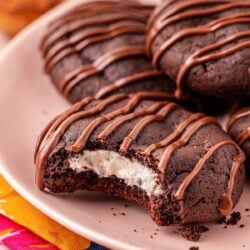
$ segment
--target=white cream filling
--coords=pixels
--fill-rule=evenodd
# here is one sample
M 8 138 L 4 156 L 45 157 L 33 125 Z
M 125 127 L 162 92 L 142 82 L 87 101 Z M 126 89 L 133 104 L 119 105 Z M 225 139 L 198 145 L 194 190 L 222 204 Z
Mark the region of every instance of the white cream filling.
M 75 171 L 80 172 L 90 170 L 94 171 L 99 177 L 109 177 L 113 175 L 120 179 L 124 180 L 125 183 L 130 186 L 136 186 L 140 188 L 146 192 L 148 196 L 154 195 L 158 195 L 163 193 L 161 186 L 156 182 L 157 174 L 151 169 L 143 165 L 133 158 L 132 160 L 120 155 L 120 154 L 112 151 L 102 150 L 91 151 L 85 150 L 83 153 L 75 155 L 75 156 L 69 159 L 70 168 L 74 169 Z

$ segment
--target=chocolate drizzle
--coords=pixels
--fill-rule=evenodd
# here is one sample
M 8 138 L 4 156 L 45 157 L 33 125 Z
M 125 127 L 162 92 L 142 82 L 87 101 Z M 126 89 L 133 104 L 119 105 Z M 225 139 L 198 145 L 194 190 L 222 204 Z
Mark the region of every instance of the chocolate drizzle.
M 64 95 L 67 95 L 74 86 L 81 81 L 89 77 L 98 73 L 103 70 L 108 66 L 113 63 L 114 63 L 119 60 L 137 55 L 145 55 L 145 50 L 143 46 L 127 46 L 125 47 L 119 48 L 109 53 L 104 54 L 104 55 L 96 60 L 93 64 L 89 65 L 85 65 L 71 72 L 66 76 L 64 81 L 59 84 L 59 88 L 63 93 L 64 91 Z
M 86 25 L 96 24 L 96 18 L 92 17 L 100 13 L 107 13 L 111 12 L 117 16 L 111 18 L 105 17 L 101 21 L 105 24 L 111 20 L 112 22 L 114 18 L 117 18 L 117 21 L 121 20 L 124 16 L 121 16 L 122 13 L 129 14 L 131 17 L 131 13 L 133 14 L 130 20 L 134 20 L 144 22 L 145 20 L 150 14 L 152 10 L 153 6 L 145 5 L 141 9 L 142 6 L 136 2 L 129 1 L 124 2 L 120 2 L 118 5 L 116 1 L 110 1 L 112 0 L 107 1 L 101 0 L 103 1 L 95 1 L 87 2 L 84 4 L 79 6 L 75 9 L 69 12 L 65 15 L 61 16 L 61 18 L 56 20 L 52 23 L 50 28 L 51 32 L 45 38 L 42 44 L 44 46 L 49 35 L 58 29 L 62 26 L 71 22 L 74 22 L 74 25 L 80 26 L 82 27 Z M 85 21 L 83 23 L 82 20 L 84 17 Z M 65 26 L 70 28 L 73 26 Z M 81 22 L 78 21 L 81 20 Z M 115 9 L 114 7 L 115 4 Z
M 173 141 L 179 136 L 180 136 L 187 127 L 195 121 L 200 118 L 204 117 L 204 115 L 200 113 L 198 113 L 190 116 L 179 124 L 175 131 L 166 138 L 163 140 L 157 143 L 151 145 L 145 149 L 144 154 L 149 155 L 153 153 L 156 150 L 160 148 L 162 148 L 168 145 Z
M 52 149 L 60 139 L 63 134 L 70 125 L 76 121 L 85 117 L 91 116 L 100 112 L 106 107 L 110 104 L 118 100 L 121 100 L 127 96 L 123 94 L 119 94 L 104 100 L 95 107 L 85 111 L 79 111 L 78 107 L 75 106 L 79 104 L 78 103 L 75 105 L 67 112 L 58 118 L 50 127 L 46 127 L 42 134 L 46 136 L 42 142 L 38 142 L 39 146 L 39 150 L 36 155 L 35 160 L 39 170 L 37 178 L 38 184 L 41 179 L 42 168 L 50 153 Z M 89 102 L 92 99 L 88 99 Z M 46 133 L 47 129 L 49 131 Z M 81 104 L 78 106 L 81 107 Z
M 118 150 L 121 154 L 125 155 L 129 152 L 131 144 L 136 143 L 137 139 L 144 128 L 152 122 L 156 121 L 160 122 L 166 119 L 171 113 L 181 109 L 177 104 L 166 101 L 167 94 L 161 93 L 140 92 L 132 95 L 118 94 L 103 100 L 98 100 L 91 98 L 86 98 L 61 115 L 57 117 L 42 131 L 35 154 L 35 158 L 37 170 L 37 184 L 43 190 L 43 178 L 45 165 L 59 141 L 66 131 L 72 124 L 80 119 L 88 119 L 93 117 L 83 129 L 78 137 L 66 150 L 70 153 L 78 153 L 83 151 L 87 147 L 88 141 L 96 129 L 105 123 L 109 123 L 101 129 L 96 136 L 97 140 L 104 143 L 118 128 L 128 122 L 136 120 L 137 121 L 120 143 Z M 203 127 L 217 122 L 214 118 L 205 116 L 200 114 L 190 114 L 188 117 L 176 124 L 176 128 L 164 139 L 154 144 L 147 145 L 143 154 L 146 159 L 151 157 L 155 150 L 162 148 L 163 150 L 157 170 L 162 176 L 166 176 L 166 171 L 171 157 L 176 150 L 184 145 L 188 144 L 193 135 Z M 227 215 L 231 210 L 233 206 L 232 197 L 232 192 L 234 185 L 234 180 L 238 169 L 242 164 L 245 158 L 243 153 L 233 141 L 226 140 L 211 146 L 182 182 L 173 195 L 174 200 L 178 202 L 183 202 L 185 198 L 184 195 L 186 190 L 191 182 L 209 160 L 212 155 L 218 150 L 224 146 L 230 145 L 235 147 L 239 152 L 232 161 L 231 172 L 227 188 L 221 198 L 220 211 L 222 215 Z M 117 104 L 117 108 L 113 108 L 108 112 L 104 112 L 108 108 L 113 107 Z M 151 101 L 147 106 L 142 105 L 144 101 Z
M 123 35 L 135 35 L 144 39 L 146 30 L 146 22 L 150 13 L 152 10 L 152 6 L 142 5 L 136 2 L 128 1 L 123 2 L 109 1 L 94 1 L 82 5 L 63 16 L 51 24 L 50 30 L 43 40 L 41 46 L 43 52 L 45 63 L 45 69 L 47 73 L 51 73 L 56 65 L 67 57 L 72 55 L 76 55 L 83 61 L 82 65 L 66 73 L 57 85 L 59 89 L 65 97 L 69 97 L 73 89 L 79 84 L 91 77 L 100 75 L 104 72 L 106 68 L 120 61 L 131 58 L 143 58 L 147 64 L 146 51 L 142 41 L 141 44 L 137 41 L 131 44 L 125 41 L 119 47 L 105 51 L 98 59 L 82 59 L 84 52 L 89 46 L 93 46 L 99 43 L 101 44 L 113 39 L 117 39 Z M 125 75 L 117 79 L 113 79 L 103 85 L 95 95 L 96 98 L 102 98 L 116 91 L 131 84 L 136 84 L 148 79 L 159 77 L 164 77 L 164 74 L 150 67 L 150 62 L 148 62 L 149 68 L 141 71 L 136 70 L 131 74 Z
M 187 175 L 185 179 L 183 181 L 174 195 L 175 200 L 182 200 L 184 195 L 184 193 L 188 186 L 194 178 L 200 171 L 204 166 L 209 159 L 217 150 L 223 146 L 227 145 L 231 145 L 236 146 L 236 145 L 233 141 L 229 140 L 225 141 L 223 141 L 217 144 L 210 148 L 207 152 L 199 161 L 195 166 L 189 175 Z M 239 168 L 243 163 L 245 159 L 245 156 L 243 152 L 238 148 L 239 154 L 234 158 L 231 170 L 230 178 L 228 184 L 227 190 L 226 191 L 223 195 L 221 199 L 220 208 L 220 213 L 225 216 L 227 216 L 231 211 L 233 207 L 233 202 L 231 198 L 234 185 L 234 181 L 236 173 Z
M 176 1 L 164 1 L 153 13 L 149 21 L 148 28 L 148 33 L 146 45 L 147 54 L 151 54 L 151 50 L 156 38 L 168 25 L 196 17 L 205 17 L 208 15 L 214 15 L 214 20 L 213 20 L 208 23 L 199 25 L 199 26 L 183 28 L 164 41 L 153 53 L 153 65 L 158 68 L 162 58 L 165 53 L 168 53 L 168 50 L 177 43 L 192 36 L 199 35 L 204 35 L 208 33 L 214 32 L 219 29 L 232 25 L 241 23 L 250 23 L 249 11 L 244 11 L 244 7 L 250 7 L 250 2 L 246 1 L 239 1 L 227 0 L 223 1 L 219 0 L 193 0 L 183 1 L 180 0 Z M 192 68 L 202 63 L 221 58 L 231 55 L 245 48 L 250 48 L 250 43 L 249 39 L 230 46 L 226 46 L 234 42 L 241 40 L 239 39 L 250 37 L 250 33 L 247 29 L 246 31 L 237 32 L 226 38 L 200 48 L 199 48 L 185 60 L 179 69 L 176 78 L 176 86 L 175 97 L 180 98 L 184 96 L 183 92 L 185 80 Z M 219 17 L 214 14 L 216 14 L 236 8 L 241 8 L 243 9 L 241 13 L 233 14 L 223 17 Z M 212 5 L 208 8 L 196 8 L 198 7 L 207 6 Z M 194 10 L 190 9 L 194 6 Z
M 105 140 L 108 136 L 114 132 L 116 128 L 129 121 L 139 117 L 143 117 L 143 116 L 152 114 L 155 112 L 164 105 L 167 103 L 165 102 L 161 102 L 163 103 L 155 103 L 151 106 L 149 108 L 131 113 L 125 116 L 121 117 L 116 120 L 115 120 L 109 125 L 98 135 L 98 139 L 103 140 Z
M 58 127 L 63 121 L 64 119 L 78 111 L 86 105 L 91 101 L 94 99 L 91 97 L 87 97 L 85 98 L 71 107 L 71 109 L 60 115 L 60 117 L 57 116 L 53 119 L 51 121 L 44 129 L 40 135 L 37 141 L 35 152 L 35 158 L 38 154 L 38 150 L 42 148 L 43 147 L 42 144 L 46 143 L 47 139 L 53 134 Z M 36 163 L 36 157 L 34 160 L 35 160 Z
M 147 116 L 138 123 L 128 135 L 129 136 L 125 137 L 120 147 L 120 152 L 122 152 L 126 153 L 128 150 L 131 143 L 136 140 L 136 138 L 139 134 L 142 129 L 148 124 L 153 121 L 160 121 L 166 118 L 166 117 L 170 112 L 178 107 L 175 103 L 167 103 L 161 110 L 154 115 L 151 115 Z
M 150 78 L 155 77 L 162 75 L 162 73 L 158 71 L 154 70 L 149 70 L 151 71 L 146 71 L 134 74 L 120 79 L 115 82 L 108 85 L 100 89 L 95 96 L 97 98 L 103 98 L 103 97 L 117 89 L 126 85 L 134 83 L 140 80 L 145 80 Z
M 202 126 L 207 125 L 207 124 L 212 122 L 214 123 L 216 122 L 215 118 L 211 117 L 202 117 L 196 121 L 190 126 L 187 129 L 182 135 L 181 138 L 176 141 L 172 142 L 169 146 L 168 144 L 166 148 L 164 151 L 161 159 L 159 165 L 159 170 L 163 173 L 165 173 L 166 169 L 167 166 L 172 153 L 177 149 L 184 145 L 188 143 L 188 142 L 195 132 L 197 132 Z
M 248 116 L 250 116 L 250 108 L 244 108 L 234 113 L 231 117 L 228 122 L 227 128 L 228 132 L 234 124 L 239 121 L 239 120 Z M 247 127 L 239 133 L 239 135 L 235 137 L 235 141 L 241 146 L 242 145 L 247 141 L 250 139 L 250 128 L 249 126 Z
M 77 39 L 72 38 L 72 41 L 69 39 L 65 41 L 62 41 L 58 46 L 51 49 L 49 54 L 45 58 L 45 69 L 48 74 L 54 66 L 61 60 L 67 56 L 71 54 L 78 53 L 82 51 L 85 48 L 95 43 L 111 39 L 126 33 L 133 33 L 144 34 L 145 32 L 145 28 L 141 25 L 135 25 L 127 24 L 120 27 L 119 28 L 117 24 L 114 29 L 106 30 L 99 35 L 98 34 L 97 29 L 96 31 L 92 31 L 95 35 L 88 37 L 88 34 L 85 34 L 84 32 L 77 35 Z M 78 40 L 78 43 L 74 42 L 74 40 Z M 70 46 L 74 45 L 74 47 Z
M 235 139 L 238 143 L 239 145 L 243 145 L 249 138 L 250 140 L 250 127 L 248 127 L 240 133 L 238 137 L 235 138 L 237 139 Z

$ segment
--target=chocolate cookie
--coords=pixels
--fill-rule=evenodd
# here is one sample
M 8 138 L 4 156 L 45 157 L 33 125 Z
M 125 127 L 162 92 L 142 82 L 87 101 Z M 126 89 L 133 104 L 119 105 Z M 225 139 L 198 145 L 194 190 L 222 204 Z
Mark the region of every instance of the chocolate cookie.
M 247 108 L 243 108 L 232 114 L 228 123 L 228 132 L 234 140 L 238 143 L 245 153 L 247 157 L 247 165 L 249 171 L 250 169 L 250 164 L 249 166 L 250 160 L 250 107 L 245 107 Z
M 167 95 L 163 93 L 141 92 L 132 95 L 120 94 L 101 100 L 90 97 L 85 98 L 65 112 L 54 119 L 42 132 L 38 141 L 35 155 L 36 169 L 36 182 L 39 188 L 52 193 L 71 192 L 78 190 L 84 190 L 101 191 L 136 202 L 146 209 L 157 224 L 166 225 L 213 221 L 229 214 L 231 210 L 238 201 L 244 187 L 245 170 L 243 164 L 245 158 L 244 154 L 234 142 L 219 127 L 214 118 L 206 116 L 200 113 L 192 113 L 183 109 L 176 104 L 165 100 Z
M 250 60 L 250 1 L 230 0 L 165 0 L 157 7 L 151 16 L 148 23 L 148 30 L 146 46 L 148 54 L 153 57 L 152 61 L 155 68 L 160 68 L 165 72 L 176 82 L 177 87 L 174 95 L 179 98 L 185 95 L 185 88 L 200 94 L 210 96 L 227 98 L 250 97 L 250 78 L 249 74 Z
M 162 73 L 154 69 L 151 64 L 151 60 L 147 58 L 145 50 L 145 32 L 147 19 L 153 8 L 133 1 L 120 1 L 105 0 L 101 1 L 93 1 L 79 6 L 60 18 L 50 25 L 41 45 L 45 63 L 46 72 L 49 73 L 56 87 L 73 103 L 87 96 L 93 96 L 100 98 L 116 93 L 133 93 L 137 91 L 163 91 L 169 93 L 173 93 L 175 88 L 174 82 L 168 78 Z

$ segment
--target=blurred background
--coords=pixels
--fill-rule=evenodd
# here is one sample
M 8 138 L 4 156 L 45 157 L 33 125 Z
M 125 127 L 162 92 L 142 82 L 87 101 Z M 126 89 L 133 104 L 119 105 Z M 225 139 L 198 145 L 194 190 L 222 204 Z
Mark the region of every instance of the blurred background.
M 26 26 L 31 22 L 44 13 L 59 4 L 65 0 L 0 0 L 0 49 L 6 44 L 9 39 L 14 36 Z

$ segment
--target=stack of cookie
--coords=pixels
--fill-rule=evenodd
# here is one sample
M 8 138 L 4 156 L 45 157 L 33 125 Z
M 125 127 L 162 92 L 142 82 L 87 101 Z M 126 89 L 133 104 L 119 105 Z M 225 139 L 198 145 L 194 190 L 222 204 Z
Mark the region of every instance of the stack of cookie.
M 82 4 L 51 23 L 41 44 L 46 72 L 50 75 L 53 83 L 64 96 L 73 104 L 71 108 L 53 119 L 40 134 L 35 152 L 36 174 L 36 181 L 39 188 L 50 193 L 73 192 L 79 190 L 101 191 L 133 201 L 145 208 L 158 225 L 180 225 L 216 221 L 229 214 L 239 200 L 243 190 L 245 179 L 245 155 L 240 146 L 250 158 L 250 108 L 234 113 L 228 124 L 228 134 L 222 130 L 216 119 L 199 112 L 205 100 L 217 99 L 230 101 L 235 106 L 239 99 L 247 99 L 250 95 L 249 67 L 250 63 L 250 1 L 224 0 L 163 0 L 157 7 L 144 5 L 135 1 L 96 0 Z M 200 103 L 195 109 L 193 103 Z

